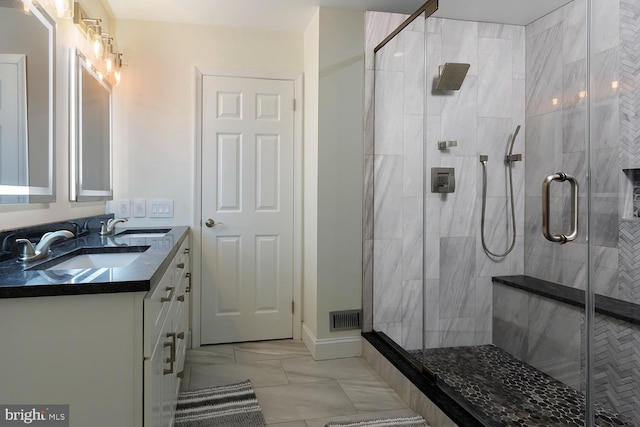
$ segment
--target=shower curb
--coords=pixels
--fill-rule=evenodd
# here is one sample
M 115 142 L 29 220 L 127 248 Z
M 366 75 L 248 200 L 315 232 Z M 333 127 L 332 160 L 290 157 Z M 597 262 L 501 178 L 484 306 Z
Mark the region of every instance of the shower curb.
M 417 388 L 441 413 L 450 419 L 448 424 L 445 420 L 445 425 L 470 427 L 491 425 L 482 422 L 475 417 L 461 405 L 444 392 L 426 376 L 420 372 L 418 367 L 402 354 L 402 349 L 398 349 L 389 339 L 385 339 L 384 335 L 376 332 L 367 332 L 362 334 L 363 339 L 371 345 L 380 355 L 383 358 L 396 368 L 401 375 Z M 433 419 L 433 414 L 425 414 L 421 414 L 431 425 L 440 427 L 441 424 L 435 424 Z M 419 412 L 419 408 L 414 407 L 413 402 L 414 399 L 410 399 L 409 405 L 414 411 Z M 364 348 L 363 355 L 366 359 Z M 380 371 L 380 367 L 375 368 Z M 397 390 L 400 395 L 403 394 Z

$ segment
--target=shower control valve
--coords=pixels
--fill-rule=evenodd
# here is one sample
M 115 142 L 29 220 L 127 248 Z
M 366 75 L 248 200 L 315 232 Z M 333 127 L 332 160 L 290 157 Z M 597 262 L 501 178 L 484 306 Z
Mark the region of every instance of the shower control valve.
M 453 147 L 457 147 L 458 143 L 457 141 L 438 141 L 438 149 L 442 151 L 446 150 L 449 148 Z
M 455 190 L 455 183 L 454 168 L 431 168 L 431 189 L 432 193 L 453 193 Z

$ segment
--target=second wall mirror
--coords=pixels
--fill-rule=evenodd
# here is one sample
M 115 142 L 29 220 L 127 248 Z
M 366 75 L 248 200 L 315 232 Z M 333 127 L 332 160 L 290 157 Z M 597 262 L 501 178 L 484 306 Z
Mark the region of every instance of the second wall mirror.
M 77 48 L 72 55 L 71 74 L 71 121 L 70 125 L 71 145 L 71 179 L 70 200 L 75 201 L 88 201 L 111 200 L 113 196 L 112 181 L 112 88 L 108 81 L 96 70 L 92 66 L 85 56 Z

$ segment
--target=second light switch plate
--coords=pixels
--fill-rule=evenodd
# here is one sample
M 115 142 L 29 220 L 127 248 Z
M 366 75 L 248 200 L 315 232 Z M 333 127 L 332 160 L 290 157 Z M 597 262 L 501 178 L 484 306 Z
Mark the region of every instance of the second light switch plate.
M 143 199 L 135 199 L 133 203 L 133 217 L 138 218 L 142 218 L 146 216 L 146 201 Z

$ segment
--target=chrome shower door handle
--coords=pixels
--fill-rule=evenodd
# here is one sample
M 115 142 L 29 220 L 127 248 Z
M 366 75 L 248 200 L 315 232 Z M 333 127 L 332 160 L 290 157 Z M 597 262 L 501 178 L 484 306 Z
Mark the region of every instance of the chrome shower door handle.
M 559 172 L 548 176 L 544 180 L 542 186 L 542 231 L 545 238 L 552 242 L 563 244 L 573 240 L 577 237 L 578 231 L 578 191 L 579 187 L 578 182 L 575 178 L 562 172 Z M 569 181 L 571 188 L 571 229 L 569 235 L 561 234 L 551 234 L 549 229 L 550 209 L 550 197 L 549 186 L 552 181 L 556 181 L 560 182 Z

